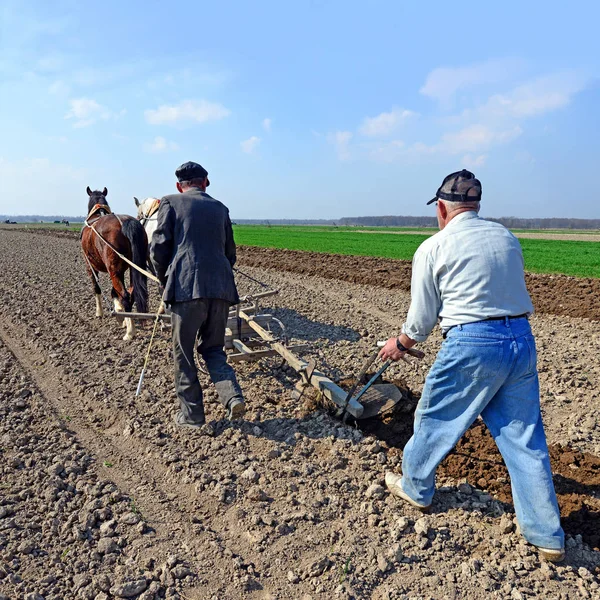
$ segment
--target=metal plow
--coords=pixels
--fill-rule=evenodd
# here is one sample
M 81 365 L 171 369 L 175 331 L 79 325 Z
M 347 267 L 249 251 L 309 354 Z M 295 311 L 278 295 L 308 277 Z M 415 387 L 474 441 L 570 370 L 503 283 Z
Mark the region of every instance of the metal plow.
M 361 391 L 359 402 L 352 394 L 356 387 L 349 393 L 316 368 L 314 360 L 305 360 L 295 353 L 308 349 L 306 345 L 289 345 L 284 324 L 272 315 L 261 310 L 260 300 L 278 294 L 279 290 L 271 290 L 245 296 L 230 311 L 226 329 L 225 348 L 230 351 L 228 355 L 228 362 L 253 361 L 278 355 L 300 375 L 300 381 L 295 385 L 300 397 L 307 388 L 311 387 L 336 406 L 340 417 L 345 418 L 348 414 L 357 419 L 370 418 L 391 410 L 402 398 L 402 393 L 394 384 L 378 384 L 374 381 L 366 391 Z M 115 317 L 145 320 L 153 320 L 158 316 L 152 313 L 114 312 Z M 168 322 L 170 318 L 170 314 L 161 314 L 158 318 Z M 360 377 L 356 384 L 361 384 Z

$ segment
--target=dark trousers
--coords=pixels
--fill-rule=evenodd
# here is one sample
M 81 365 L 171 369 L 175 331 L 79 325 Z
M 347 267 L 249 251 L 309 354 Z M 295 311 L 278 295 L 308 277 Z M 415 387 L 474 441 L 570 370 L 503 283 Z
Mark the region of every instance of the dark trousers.
M 198 350 L 205 362 L 211 379 L 216 388 L 220 403 L 225 407 L 233 397 L 243 398 L 241 389 L 238 383 L 233 368 L 228 364 L 224 350 L 225 332 L 230 305 L 227 301 L 216 299 L 197 299 L 185 302 L 176 302 L 171 304 L 173 349 L 175 368 L 175 386 L 183 417 L 189 421 L 203 421 L 205 417 L 201 387 L 198 379 L 194 353 L 197 338 L 199 343 Z

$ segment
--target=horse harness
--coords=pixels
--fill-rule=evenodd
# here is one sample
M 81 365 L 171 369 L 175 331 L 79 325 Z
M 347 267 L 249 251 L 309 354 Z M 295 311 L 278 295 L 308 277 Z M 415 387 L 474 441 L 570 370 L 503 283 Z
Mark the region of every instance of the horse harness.
M 157 216 L 155 216 L 160 206 L 160 199 L 155 199 L 146 214 L 139 219 L 141 223 L 144 227 L 148 221 L 157 220 Z
M 131 267 L 135 269 L 160 285 L 160 280 L 151 273 L 135 264 L 120 252 L 105 238 L 95 229 L 94 224 L 101 216 L 105 216 L 112 213 L 118 220 L 122 227 L 123 224 L 119 216 L 113 213 L 108 205 L 104 204 L 96 204 L 91 210 L 84 222 L 84 227 L 82 230 L 88 227 L 94 232 L 99 239 L 103 242 L 118 256 Z M 90 224 L 89 219 L 95 215 L 102 212 L 106 214 L 99 214 Z M 91 265 L 84 251 L 84 256 L 91 269 Z M 92 272 L 94 275 L 94 271 L 92 268 Z
M 89 223 L 90 219 L 95 216 L 94 222 L 102 216 L 106 216 L 112 214 L 116 217 L 122 227 L 123 223 L 119 215 L 113 213 L 108 205 L 98 203 L 93 206 L 85 220 L 84 225 L 88 227 L 92 227 Z

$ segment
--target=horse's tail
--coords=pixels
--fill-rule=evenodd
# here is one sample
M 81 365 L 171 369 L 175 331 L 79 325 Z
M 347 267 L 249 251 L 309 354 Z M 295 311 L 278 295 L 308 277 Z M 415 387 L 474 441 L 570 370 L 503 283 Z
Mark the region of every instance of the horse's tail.
M 144 229 L 140 222 L 135 219 L 128 219 L 123 221 L 122 228 L 123 233 L 130 243 L 132 254 L 132 262 L 143 269 L 147 268 L 148 243 L 146 234 Z M 147 277 L 136 269 L 130 268 L 133 291 L 133 299 L 139 312 L 148 312 L 148 298 Z

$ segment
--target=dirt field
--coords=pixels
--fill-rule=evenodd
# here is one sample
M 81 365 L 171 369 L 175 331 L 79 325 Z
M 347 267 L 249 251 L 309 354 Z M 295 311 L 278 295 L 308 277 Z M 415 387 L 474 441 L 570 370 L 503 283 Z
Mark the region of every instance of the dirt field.
M 206 396 L 210 426 L 201 432 L 178 431 L 172 421 L 174 401 L 167 329 L 161 331 L 140 398 L 133 396 L 150 332 L 146 326 L 134 342 L 127 343 L 113 318 L 94 319 L 94 301 L 77 242 L 72 236 L 0 230 L 0 599 L 22 600 L 137 598 L 227 599 L 414 598 L 591 598 L 600 596 L 600 437 L 598 433 L 600 368 L 599 281 L 535 275 L 527 279 L 538 312 L 532 320 L 538 344 L 543 410 L 567 542 L 567 561 L 559 566 L 543 564 L 514 528 L 509 481 L 494 443 L 478 422 L 441 466 L 432 515 L 424 516 L 391 498 L 382 487 L 385 470 L 397 468 L 411 429 L 412 411 L 441 340 L 437 332 L 421 347 L 428 355 L 415 369 L 393 366 L 388 377 L 404 388 L 406 398 L 393 415 L 355 427 L 339 423 L 306 397 L 300 405 L 289 394 L 298 378 L 277 359 L 236 366 L 250 409 L 244 422 L 229 424 L 209 385 Z M 319 366 L 339 381 L 356 373 L 376 342 L 398 331 L 409 304 L 410 265 L 396 261 L 249 249 L 240 252 L 241 268 L 283 291 L 269 303 L 273 314 L 285 322 L 294 341 L 309 343 Z M 240 278 L 241 292 L 251 290 Z

